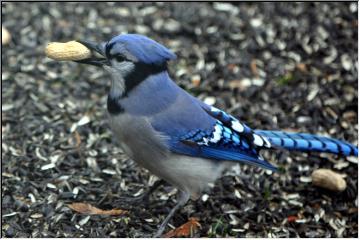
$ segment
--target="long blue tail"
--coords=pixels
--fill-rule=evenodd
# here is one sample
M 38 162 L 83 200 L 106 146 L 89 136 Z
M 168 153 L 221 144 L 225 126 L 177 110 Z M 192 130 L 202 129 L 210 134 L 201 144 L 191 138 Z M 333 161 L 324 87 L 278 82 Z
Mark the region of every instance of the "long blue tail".
M 283 148 L 290 150 L 305 151 L 310 151 L 327 152 L 342 155 L 349 156 L 351 155 L 358 156 L 358 148 L 350 143 L 343 141 L 326 137 L 309 134 L 303 133 L 292 133 L 280 131 L 254 130 L 257 134 L 267 138 L 274 148 L 278 147 Z

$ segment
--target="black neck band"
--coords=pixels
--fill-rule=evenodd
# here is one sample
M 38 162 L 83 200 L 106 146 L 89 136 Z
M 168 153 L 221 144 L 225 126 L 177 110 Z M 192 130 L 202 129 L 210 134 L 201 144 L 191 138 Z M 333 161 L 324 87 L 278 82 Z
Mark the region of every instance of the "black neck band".
M 122 98 L 127 97 L 130 92 L 131 91 L 137 86 L 151 75 L 159 73 L 167 70 L 167 66 L 165 62 L 163 65 L 149 65 L 140 63 L 136 63 L 135 65 L 135 69 L 124 78 L 125 82 L 125 89 L 124 93 L 120 96 L 114 96 L 110 94 L 108 95 L 107 104 L 107 108 L 109 113 L 115 115 L 124 112 L 124 108 L 122 107 L 120 102 Z
M 151 65 L 140 63 L 136 63 L 135 65 L 135 69 L 124 78 L 125 80 L 125 92 L 123 93 L 123 97 L 127 97 L 128 93 L 132 90 L 147 78 L 151 75 L 153 75 L 167 70 L 167 66 L 166 63 L 165 63 L 161 65 Z

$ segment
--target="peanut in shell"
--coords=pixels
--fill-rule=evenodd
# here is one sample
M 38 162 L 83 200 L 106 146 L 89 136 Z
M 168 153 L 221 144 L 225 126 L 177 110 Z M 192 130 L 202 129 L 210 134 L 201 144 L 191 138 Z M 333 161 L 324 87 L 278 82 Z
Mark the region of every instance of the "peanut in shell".
M 64 43 L 56 42 L 52 42 L 48 44 L 45 50 L 46 56 L 55 60 L 60 61 L 71 61 L 82 60 L 90 57 L 91 56 L 91 52 L 87 47 L 80 43 L 75 41 L 71 41 L 69 42 Z

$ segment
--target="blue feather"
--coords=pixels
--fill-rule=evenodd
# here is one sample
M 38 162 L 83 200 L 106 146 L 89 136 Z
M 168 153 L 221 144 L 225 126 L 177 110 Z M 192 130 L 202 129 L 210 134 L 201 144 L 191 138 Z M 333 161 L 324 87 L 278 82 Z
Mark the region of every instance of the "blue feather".
M 259 156 L 255 153 L 248 152 L 233 148 L 232 149 L 218 146 L 214 146 L 198 145 L 191 142 L 170 142 L 170 150 L 176 153 L 183 154 L 196 157 L 200 157 L 218 160 L 223 161 L 231 161 L 240 162 L 260 167 L 274 171 L 277 171 L 277 168 Z
M 125 55 L 129 54 L 137 59 L 136 60 L 146 64 L 150 64 L 161 65 L 170 60 L 176 59 L 176 55 L 168 49 L 162 45 L 151 39 L 142 35 L 136 34 L 123 34 L 112 38 L 107 44 L 107 48 L 112 48 L 115 54 L 117 53 Z
M 234 161 L 241 162 L 261 167 L 275 171 L 277 168 L 266 161 L 258 154 L 257 149 L 250 145 L 247 138 L 241 136 L 230 128 L 224 126 L 222 122 L 217 121 L 214 127 L 208 131 L 197 129 L 185 135 L 177 141 L 172 141 L 170 145 L 170 150 L 179 153 L 199 157 L 210 158 L 210 159 Z M 217 139 L 217 141 L 211 141 Z
M 309 134 L 303 133 L 292 133 L 280 131 L 254 130 L 254 132 L 260 135 L 268 138 L 271 143 L 273 147 L 279 147 L 284 148 L 290 150 L 309 151 L 313 151 L 326 152 L 337 154 L 342 154 L 346 156 L 353 155 L 358 156 L 358 151 L 357 147 L 347 142 L 334 139 L 326 137 Z

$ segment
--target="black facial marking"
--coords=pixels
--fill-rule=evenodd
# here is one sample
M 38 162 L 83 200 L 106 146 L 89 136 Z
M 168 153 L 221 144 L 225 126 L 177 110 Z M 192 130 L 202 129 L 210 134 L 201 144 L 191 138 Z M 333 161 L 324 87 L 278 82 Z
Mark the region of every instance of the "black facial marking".
M 124 61 L 127 59 L 123 56 L 121 55 L 118 55 L 114 56 L 117 61 L 120 62 Z
M 107 59 L 110 59 L 111 57 L 110 52 L 112 48 L 115 44 L 115 42 L 111 43 L 107 43 L 105 47 L 105 55 Z
M 117 97 L 113 97 L 110 95 L 108 95 L 107 104 L 107 108 L 109 113 L 115 115 L 119 114 L 125 111 L 124 110 L 124 109 L 119 102 L 119 98 Z
M 125 91 L 123 97 L 126 97 L 129 92 L 140 83 L 144 80 L 150 75 L 160 73 L 158 72 L 166 71 L 167 69 L 167 65 L 165 61 L 162 65 L 152 64 L 147 64 L 139 62 L 134 62 L 134 59 L 133 59 L 125 54 L 111 54 L 111 50 L 117 42 L 112 42 L 114 43 L 107 43 L 105 49 L 105 53 L 106 57 L 108 60 L 115 59 L 119 62 L 126 61 L 130 61 L 134 63 L 135 65 L 135 69 L 125 77 Z
M 115 60 L 119 62 L 126 61 L 130 61 L 130 59 L 126 56 L 120 53 L 114 54 L 110 54 L 111 50 L 115 44 L 116 43 L 110 43 L 112 44 L 107 44 L 106 46 L 105 53 L 106 57 L 109 61 L 113 59 L 117 59 Z
M 135 69 L 128 74 L 128 75 L 124 77 L 125 81 L 125 91 L 122 97 L 126 97 L 131 90 L 132 90 L 142 82 L 148 77 L 151 75 L 159 73 L 167 70 L 167 66 L 166 63 L 165 63 L 161 65 L 152 65 L 141 63 L 135 63 Z

